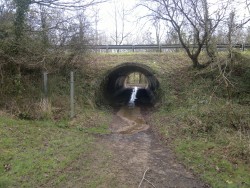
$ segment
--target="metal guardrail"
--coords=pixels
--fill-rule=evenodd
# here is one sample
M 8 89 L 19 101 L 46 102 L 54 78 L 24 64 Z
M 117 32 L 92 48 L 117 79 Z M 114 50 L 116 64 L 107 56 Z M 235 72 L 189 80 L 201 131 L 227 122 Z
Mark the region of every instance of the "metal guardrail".
M 173 44 L 157 45 L 153 44 L 151 45 L 97 45 L 89 46 L 90 49 L 99 50 L 106 50 L 108 53 L 108 50 L 132 50 L 133 52 L 136 50 L 156 50 L 161 52 L 164 49 L 181 49 L 183 48 L 181 44 Z M 250 44 L 235 44 L 234 43 L 233 48 L 238 48 L 244 51 L 245 49 L 249 49 L 250 48 Z M 228 44 L 217 44 L 217 48 L 220 49 L 226 49 L 228 46 Z M 196 45 L 191 45 L 189 46 L 195 48 L 198 46 Z

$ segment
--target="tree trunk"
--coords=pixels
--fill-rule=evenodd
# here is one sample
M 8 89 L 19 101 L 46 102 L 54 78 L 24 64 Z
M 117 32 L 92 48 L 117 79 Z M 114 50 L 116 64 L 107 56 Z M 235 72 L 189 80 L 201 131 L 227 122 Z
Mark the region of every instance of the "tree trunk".
M 44 49 L 46 49 L 49 45 L 48 29 L 47 23 L 47 19 L 46 10 L 42 7 L 40 7 L 41 12 L 40 15 L 41 19 L 42 35 L 42 40 Z
M 19 41 L 23 34 L 24 28 L 25 19 L 25 15 L 28 10 L 31 3 L 31 0 L 16 0 L 14 1 L 15 3 L 17 8 L 16 9 L 15 20 L 14 24 L 15 30 L 15 36 L 17 41 Z
M 28 10 L 31 3 L 31 0 L 14 0 L 14 2 L 16 6 L 16 11 L 15 16 L 14 27 L 15 43 L 13 49 L 15 50 L 13 51 L 16 55 L 17 54 L 20 52 L 21 40 L 24 34 L 25 16 Z
M 201 69 L 207 67 L 204 65 L 199 63 L 198 58 L 198 56 L 194 56 L 190 57 L 192 61 L 193 65 L 193 68 L 197 69 Z

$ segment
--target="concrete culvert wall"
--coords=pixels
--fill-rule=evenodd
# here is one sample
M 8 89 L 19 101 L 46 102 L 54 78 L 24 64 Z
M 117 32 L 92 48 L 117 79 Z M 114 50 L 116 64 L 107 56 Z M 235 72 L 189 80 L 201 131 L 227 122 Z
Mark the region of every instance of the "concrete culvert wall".
M 124 63 L 108 71 L 103 80 L 101 84 L 101 89 L 100 93 L 104 98 L 102 99 L 110 105 L 115 106 L 126 105 L 129 101 L 133 88 L 126 85 L 126 80 L 131 73 L 141 73 L 146 80 L 146 86 L 142 87 L 139 86 L 138 92 L 137 92 L 135 104 L 138 105 L 154 105 L 158 98 L 157 91 L 159 88 L 159 82 L 155 76 L 153 70 L 149 67 L 143 64 L 137 63 Z

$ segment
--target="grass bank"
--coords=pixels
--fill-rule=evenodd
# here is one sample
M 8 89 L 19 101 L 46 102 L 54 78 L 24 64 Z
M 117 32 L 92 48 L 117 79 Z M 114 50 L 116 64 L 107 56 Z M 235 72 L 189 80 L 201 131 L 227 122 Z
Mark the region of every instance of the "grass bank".
M 250 87 L 250 58 L 249 54 L 243 54 L 234 69 L 226 76 L 232 85 L 227 87 L 222 76 L 217 68 L 211 66 L 204 70 L 200 71 L 193 70 L 187 67 L 174 71 L 170 74 L 164 76 L 164 82 L 161 82 L 161 86 L 165 93 L 162 97 L 162 103 L 159 109 L 150 117 L 149 122 L 162 139 L 174 149 L 177 155 L 184 164 L 198 174 L 213 187 L 250 187 Z
M 170 57 L 163 54 L 99 54 L 98 56 L 94 55 L 83 61 L 88 63 L 81 64 L 81 56 L 73 65 L 68 62 L 57 64 L 53 67 L 47 68 L 48 76 L 48 95 L 49 103 L 46 109 L 43 105 L 43 79 L 42 74 L 44 70 L 39 66 L 30 68 L 28 65 L 21 68 L 22 77 L 10 76 L 13 73 L 6 67 L 2 85 L 0 92 L 0 114 L 0 187 L 57 187 L 77 185 L 87 187 L 96 187 L 100 185 L 112 185 L 116 187 L 118 180 L 115 179 L 115 175 L 106 174 L 105 170 L 112 159 L 112 155 L 96 144 L 96 140 L 94 135 L 107 134 L 107 129 L 112 116 L 106 108 L 97 110 L 95 104 L 95 95 L 103 75 L 111 68 L 121 63 L 128 62 L 141 62 L 153 67 L 156 70 L 163 71 L 159 65 L 166 61 L 168 65 L 172 64 Z M 71 69 L 75 70 L 76 116 L 73 120 L 69 120 L 69 73 Z M 168 70 L 177 69 L 179 65 L 168 66 Z M 178 55 L 173 55 L 173 57 L 178 57 Z M 67 57 L 62 57 L 62 59 L 67 59 Z
M 0 188 L 11 187 L 59 187 L 73 182 L 82 177 L 81 186 L 90 187 L 95 187 L 111 178 L 104 175 L 106 174 L 100 174 L 96 169 L 92 168 L 94 165 L 98 168 L 102 168 L 100 163 L 96 163 L 95 156 L 102 156 L 102 163 L 105 164 L 110 158 L 110 154 L 105 151 L 100 147 L 96 145 L 93 135 L 98 134 L 108 134 L 107 127 L 109 123 L 109 114 L 107 111 L 89 110 L 82 115 L 71 121 L 54 121 L 50 120 L 38 121 L 31 121 L 16 119 L 1 112 L 0 121 Z

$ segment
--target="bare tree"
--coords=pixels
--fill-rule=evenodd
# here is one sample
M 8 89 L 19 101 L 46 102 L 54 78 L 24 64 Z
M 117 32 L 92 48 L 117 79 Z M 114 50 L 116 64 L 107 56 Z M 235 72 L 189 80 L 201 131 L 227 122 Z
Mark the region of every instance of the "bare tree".
M 30 6 L 34 4 L 39 5 L 43 7 L 49 7 L 54 9 L 79 10 L 83 10 L 90 6 L 92 6 L 99 3 L 104 2 L 104 0 L 83 0 L 85 1 L 79 0 L 64 1 L 62 0 L 13 0 L 13 1 L 16 6 L 15 23 L 14 22 L 15 30 L 15 36 L 17 45 L 18 45 L 24 33 L 25 21 L 26 15 L 28 11 Z M 41 15 L 43 22 L 45 21 L 45 17 Z
M 77 27 L 72 27 L 71 23 L 73 23 L 74 19 L 57 19 L 53 20 L 49 18 L 53 16 L 51 16 L 50 12 L 54 16 L 56 11 L 67 12 L 72 11 L 70 15 L 75 15 L 75 12 L 81 10 L 83 11 L 92 6 L 105 1 L 106 0 L 67 0 L 69 1 L 61 0 L 10 0 L 13 4 L 14 9 L 13 13 L 14 17 L 13 22 L 13 30 L 10 38 L 15 40 L 11 40 L 8 48 L 9 50 L 4 54 L 10 57 L 11 62 L 15 65 L 15 74 L 21 79 L 21 67 L 28 62 L 33 62 L 31 61 L 22 61 L 20 57 L 30 59 L 31 53 L 35 54 L 31 57 L 36 57 L 38 62 L 45 62 L 46 57 L 48 57 L 47 49 L 51 50 L 51 46 L 54 46 L 54 50 L 57 49 L 58 44 L 66 44 L 73 40 L 76 36 L 75 32 L 78 32 L 78 37 L 83 38 L 79 35 L 83 34 L 83 26 L 84 24 L 81 19 Z M 34 18 L 29 20 L 28 15 L 32 17 L 32 13 Z M 79 43 L 80 40 L 74 40 Z
M 156 41 L 156 43 L 159 47 L 160 43 L 160 36 L 161 38 L 160 33 L 161 29 L 160 20 L 159 19 L 155 19 L 154 23 L 153 24 L 153 25 L 155 29 Z
M 207 0 L 147 0 L 140 4 L 150 10 L 155 18 L 161 19 L 166 21 L 170 23 L 177 34 L 180 42 L 183 47 L 188 55 L 191 59 L 193 63 L 193 67 L 198 68 L 206 67 L 205 65 L 200 63 L 198 58 L 202 49 L 210 40 L 213 33 L 225 14 L 226 9 L 226 5 L 222 5 L 217 11 L 213 13 L 213 17 L 209 14 L 208 9 L 208 5 Z M 191 46 L 190 41 L 194 42 Z
M 93 9 L 94 13 L 94 26 L 95 30 L 94 43 L 96 45 L 100 43 L 99 37 L 99 33 L 98 26 L 100 20 L 99 17 L 99 13 L 100 9 L 99 8 L 95 8 Z
M 246 30 L 246 34 L 245 43 L 248 43 L 249 45 L 250 41 L 250 26 L 248 26 Z
M 0 40 L 3 39 L 5 39 L 9 34 L 10 29 L 12 26 L 11 22 L 12 24 L 14 17 L 14 8 L 13 3 L 7 0 L 0 0 Z
M 111 36 L 111 38 L 115 43 L 117 45 L 121 45 L 124 41 L 130 34 L 130 32 L 126 32 L 125 29 L 125 25 L 127 20 L 126 19 L 128 15 L 127 11 L 126 11 L 123 3 L 122 2 L 118 8 L 117 1 L 115 0 L 114 3 L 114 19 L 115 31 L 114 35 Z
M 179 42 L 178 36 L 174 29 L 170 27 L 166 34 L 165 41 L 167 44 L 178 44 Z
M 226 23 L 227 23 L 228 30 L 227 35 L 228 50 L 230 62 L 232 66 L 233 60 L 233 38 L 237 37 L 240 38 L 236 33 L 242 30 L 243 26 L 249 22 L 250 20 L 250 18 L 245 19 L 237 22 L 236 19 L 236 11 L 234 10 L 233 9 L 230 13 Z
M 232 11 L 229 16 L 228 21 L 228 31 L 227 35 L 228 43 L 228 49 L 230 62 L 232 63 L 233 59 L 233 50 L 232 41 L 232 37 L 234 33 L 236 28 L 235 23 L 236 25 L 235 20 L 235 13 L 236 12 Z
M 144 44 L 154 44 L 154 38 L 152 36 L 152 32 L 148 31 L 147 30 L 144 34 L 140 33 L 142 34 L 142 40 Z
M 81 53 L 85 51 L 86 51 L 86 45 L 89 44 L 90 40 L 94 39 L 94 31 L 91 30 L 90 23 L 87 18 L 84 12 L 80 11 L 74 20 L 73 18 L 70 24 L 70 30 L 69 39 L 68 43 L 72 50 L 74 50 L 75 54 Z
M 249 0 L 245 0 L 246 6 L 248 10 L 249 14 L 250 12 L 250 1 Z
M 155 32 L 156 43 L 159 47 L 159 51 L 161 50 L 160 47 L 163 34 L 165 31 L 164 25 L 160 22 L 163 20 L 158 19 L 154 19 L 153 21 L 153 25 Z
M 42 32 L 41 30 L 42 36 L 42 41 L 44 48 L 48 47 L 49 43 L 48 31 L 48 23 L 47 25 L 48 20 L 47 22 L 48 15 L 45 8 L 42 6 L 40 6 L 40 14 L 41 22 L 41 26 Z

